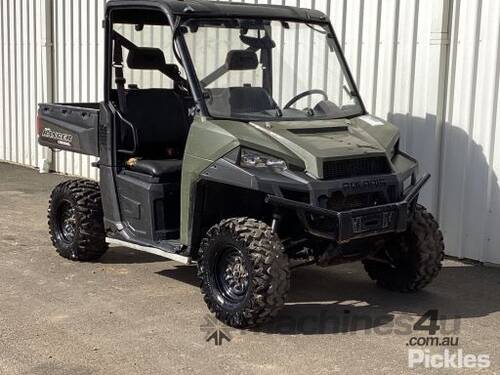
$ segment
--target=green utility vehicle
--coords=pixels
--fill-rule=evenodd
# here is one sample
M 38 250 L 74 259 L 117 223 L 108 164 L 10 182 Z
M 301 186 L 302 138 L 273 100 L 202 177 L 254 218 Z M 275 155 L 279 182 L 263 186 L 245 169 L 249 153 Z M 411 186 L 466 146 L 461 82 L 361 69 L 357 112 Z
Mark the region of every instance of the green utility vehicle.
M 430 176 L 426 174 L 419 175 L 417 162 L 399 148 L 399 131 L 394 126 L 367 113 L 328 17 L 319 11 L 280 6 L 243 4 L 194 0 L 110 0 L 105 12 L 104 99 L 101 103 L 40 104 L 38 114 L 39 144 L 55 149 L 97 156 L 94 166 L 99 168 L 99 183 L 82 179 L 63 182 L 52 191 L 48 213 L 51 239 L 60 256 L 77 261 L 96 261 L 113 244 L 148 252 L 187 264 L 196 263 L 205 302 L 218 319 L 233 327 L 247 327 L 268 321 L 284 305 L 289 288 L 290 269 L 302 265 L 326 266 L 362 260 L 370 277 L 386 288 L 410 293 L 426 286 L 440 271 L 444 248 L 442 235 L 435 220 L 417 201 L 419 192 Z

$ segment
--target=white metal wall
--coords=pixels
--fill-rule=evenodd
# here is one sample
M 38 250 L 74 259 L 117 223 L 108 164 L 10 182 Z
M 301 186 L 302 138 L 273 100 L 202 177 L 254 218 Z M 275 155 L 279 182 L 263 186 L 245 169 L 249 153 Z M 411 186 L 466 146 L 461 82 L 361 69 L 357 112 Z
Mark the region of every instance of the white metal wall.
M 440 220 L 446 234 L 447 246 L 458 256 L 500 263 L 500 191 L 498 177 L 500 173 L 500 127 L 497 127 L 500 103 L 500 0 L 463 0 L 455 2 L 452 14 L 452 22 L 447 104 L 442 144 L 442 162 L 440 182 L 440 202 L 439 206 Z
M 54 68 L 53 73 L 54 91 L 53 102 L 96 102 L 102 100 L 104 47 L 103 46 L 103 31 L 101 24 L 104 14 L 104 2 L 100 0 L 45 0 L 52 4 L 53 20 Z M 90 165 L 95 158 L 69 152 L 57 152 L 54 156 L 54 162 L 53 169 L 60 172 L 97 179 L 97 170 Z
M 433 179 L 420 198 L 438 216 L 444 231 L 449 254 L 484 261 L 500 263 L 500 193 L 497 176 L 500 171 L 500 142 L 496 127 L 498 118 L 500 69 L 500 0 L 246 0 L 252 3 L 272 3 L 319 9 L 329 14 L 369 111 L 398 125 L 402 132 L 402 147 L 419 159 L 423 169 L 432 173 Z M 101 22 L 104 6 L 104 0 L 0 0 L 1 37 L 0 60 L 0 159 L 35 166 L 47 152 L 35 144 L 34 119 L 37 102 L 49 100 L 63 102 L 96 101 L 101 99 L 103 48 Z M 56 153 L 54 168 L 59 172 L 97 178 L 96 172 L 90 166 L 91 158 L 66 152 Z M 51 42 L 50 16 L 53 18 L 53 50 Z M 53 57 L 53 70 L 50 62 Z
M 47 54 L 51 47 L 47 40 L 51 38 L 46 32 L 45 22 L 50 19 L 50 9 L 46 9 L 44 1 L 40 0 L 9 1 L 5 0 L 0 0 L 0 139 L 0 159 L 33 166 L 37 165 L 39 159 L 46 156 L 46 151 L 37 146 L 35 135 L 35 110 L 37 102 L 49 100 L 50 96 L 50 74 L 46 69 Z

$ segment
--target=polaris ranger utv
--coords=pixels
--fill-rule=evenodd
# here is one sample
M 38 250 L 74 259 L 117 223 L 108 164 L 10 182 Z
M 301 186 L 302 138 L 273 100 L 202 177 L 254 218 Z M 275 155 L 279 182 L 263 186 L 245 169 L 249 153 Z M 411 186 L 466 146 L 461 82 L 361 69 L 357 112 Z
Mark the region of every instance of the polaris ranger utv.
M 110 0 L 105 15 L 105 61 L 104 100 L 100 103 L 72 104 L 40 104 L 38 113 L 39 143 L 50 148 L 97 156 L 101 181 L 73 180 L 61 183 L 52 191 L 48 213 L 51 240 L 60 255 L 74 261 L 95 261 L 105 253 L 110 243 L 160 255 L 187 264 L 196 262 L 204 301 L 219 320 L 233 327 L 247 327 L 268 321 L 284 305 L 289 288 L 290 259 L 294 265 L 326 266 L 362 260 L 370 277 L 387 289 L 413 293 L 427 285 L 440 271 L 444 248 L 442 235 L 435 220 L 417 201 L 419 192 L 430 176 L 419 175 L 417 162 L 399 148 L 398 128 L 367 113 L 328 17 L 319 11 L 280 6 L 252 5 L 194 0 Z

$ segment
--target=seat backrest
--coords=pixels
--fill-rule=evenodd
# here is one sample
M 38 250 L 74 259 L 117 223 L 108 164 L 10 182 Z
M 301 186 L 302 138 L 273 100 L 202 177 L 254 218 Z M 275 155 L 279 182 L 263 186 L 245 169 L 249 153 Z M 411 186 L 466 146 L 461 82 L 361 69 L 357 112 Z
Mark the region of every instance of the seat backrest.
M 172 90 L 166 89 L 132 89 L 127 91 L 126 97 L 127 109 L 126 117 L 133 124 L 137 130 L 138 136 L 138 148 L 137 152 L 138 156 L 153 158 L 164 158 L 167 149 L 174 149 L 181 155 L 184 149 L 189 129 L 189 124 L 185 105 L 181 97 Z

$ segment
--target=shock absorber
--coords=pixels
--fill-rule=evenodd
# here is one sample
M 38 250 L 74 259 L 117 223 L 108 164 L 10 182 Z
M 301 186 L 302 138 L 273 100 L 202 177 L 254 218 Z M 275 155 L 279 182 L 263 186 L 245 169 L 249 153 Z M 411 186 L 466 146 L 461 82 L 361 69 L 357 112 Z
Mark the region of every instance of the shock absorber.
M 273 233 L 277 234 L 282 217 L 280 213 L 277 211 L 276 210 L 273 214 L 273 218 L 271 228 Z

